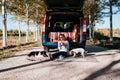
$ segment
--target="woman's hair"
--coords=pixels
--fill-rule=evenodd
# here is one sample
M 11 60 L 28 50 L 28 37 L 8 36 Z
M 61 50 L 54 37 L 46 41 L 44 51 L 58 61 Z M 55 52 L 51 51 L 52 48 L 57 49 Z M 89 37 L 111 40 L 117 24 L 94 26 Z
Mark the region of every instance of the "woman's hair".
M 65 35 L 64 34 L 60 34 L 59 37 L 62 36 L 65 38 Z
M 59 36 L 59 40 L 60 40 L 60 36 L 61 36 L 65 39 L 63 40 L 66 40 L 66 38 L 64 34 L 60 34 Z

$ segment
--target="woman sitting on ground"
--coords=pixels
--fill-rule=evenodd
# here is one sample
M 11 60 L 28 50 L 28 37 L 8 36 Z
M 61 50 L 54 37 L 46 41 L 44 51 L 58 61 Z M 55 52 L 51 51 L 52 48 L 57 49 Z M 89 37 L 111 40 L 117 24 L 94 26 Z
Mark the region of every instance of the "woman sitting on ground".
M 59 36 L 58 47 L 58 52 L 54 53 L 55 54 L 50 54 L 50 59 L 53 60 L 59 57 L 59 56 L 66 57 L 68 56 L 69 52 L 69 43 L 66 39 L 65 35 L 64 34 L 60 34 Z

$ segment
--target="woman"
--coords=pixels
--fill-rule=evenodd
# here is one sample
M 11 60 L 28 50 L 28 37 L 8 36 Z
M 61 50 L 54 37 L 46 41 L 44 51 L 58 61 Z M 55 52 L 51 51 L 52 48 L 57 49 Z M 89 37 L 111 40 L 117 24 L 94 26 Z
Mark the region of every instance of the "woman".
M 50 59 L 53 60 L 59 57 L 59 56 L 66 57 L 68 56 L 69 50 L 69 43 L 66 39 L 65 35 L 64 34 L 60 34 L 59 36 L 58 47 L 58 52 L 54 53 L 55 54 L 50 54 Z

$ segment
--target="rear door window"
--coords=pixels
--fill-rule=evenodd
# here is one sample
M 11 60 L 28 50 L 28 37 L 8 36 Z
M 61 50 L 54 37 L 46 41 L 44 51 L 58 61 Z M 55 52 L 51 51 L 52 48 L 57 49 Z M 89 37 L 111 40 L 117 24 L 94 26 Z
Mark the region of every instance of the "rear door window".
M 44 0 L 45 4 L 46 4 L 48 9 L 79 9 L 79 11 L 82 7 L 84 2 L 84 0 Z

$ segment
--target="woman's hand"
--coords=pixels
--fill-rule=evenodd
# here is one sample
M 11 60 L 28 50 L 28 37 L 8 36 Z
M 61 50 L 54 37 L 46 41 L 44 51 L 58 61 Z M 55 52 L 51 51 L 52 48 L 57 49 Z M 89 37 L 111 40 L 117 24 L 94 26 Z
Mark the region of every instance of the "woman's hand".
M 64 42 L 61 42 L 60 45 L 63 46 L 65 45 Z

